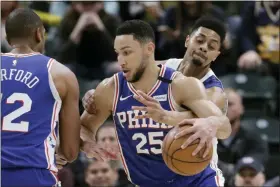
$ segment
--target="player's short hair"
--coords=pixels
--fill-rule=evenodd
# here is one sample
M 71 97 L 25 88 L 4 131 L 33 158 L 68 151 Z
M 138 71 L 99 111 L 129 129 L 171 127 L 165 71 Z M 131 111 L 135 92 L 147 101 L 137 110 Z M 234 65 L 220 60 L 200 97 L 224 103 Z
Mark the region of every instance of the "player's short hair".
M 155 42 L 155 37 L 153 29 L 147 22 L 140 20 L 129 20 L 124 22 L 117 28 L 116 35 L 116 36 L 125 35 L 133 35 L 134 39 L 138 40 L 140 43 L 144 43 L 152 41 L 153 42 Z
M 221 42 L 222 44 L 224 40 L 226 35 L 226 31 L 225 24 L 224 25 L 223 21 L 216 19 L 218 18 L 210 17 L 202 17 L 197 20 L 192 28 L 191 33 L 195 32 L 199 27 L 204 27 L 212 30 L 216 32 L 220 37 Z
M 32 10 L 28 8 L 19 8 L 10 13 L 6 21 L 5 26 L 6 34 L 8 39 L 24 39 L 30 37 L 35 31 L 37 29 L 43 26 L 43 24 L 39 16 Z

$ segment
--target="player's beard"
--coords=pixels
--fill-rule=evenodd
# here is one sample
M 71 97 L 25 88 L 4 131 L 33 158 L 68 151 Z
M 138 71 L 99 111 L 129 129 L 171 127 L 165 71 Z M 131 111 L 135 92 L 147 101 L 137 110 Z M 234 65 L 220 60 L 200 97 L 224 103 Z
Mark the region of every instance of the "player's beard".
M 192 63 L 197 66 L 202 66 L 203 64 L 200 60 L 196 59 L 192 59 Z
M 129 82 L 133 83 L 139 81 L 141 78 L 145 70 L 146 66 L 145 67 L 144 63 L 145 62 L 141 63 L 141 65 L 137 68 L 135 73 L 132 77 L 132 79 L 127 82 Z

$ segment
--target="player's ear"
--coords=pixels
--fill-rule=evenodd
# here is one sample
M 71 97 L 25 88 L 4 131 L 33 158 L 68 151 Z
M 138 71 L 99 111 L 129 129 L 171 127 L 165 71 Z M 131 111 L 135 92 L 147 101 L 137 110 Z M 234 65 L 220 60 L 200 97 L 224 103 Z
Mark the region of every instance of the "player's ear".
M 147 53 L 150 55 L 154 54 L 155 48 L 155 44 L 153 42 L 149 42 L 147 45 Z
M 188 34 L 185 41 L 185 47 L 187 48 L 189 43 L 190 37 Z
M 44 36 L 42 34 L 41 28 L 37 28 L 35 32 L 35 38 L 38 43 L 40 43 L 43 39 Z
M 218 56 L 219 56 L 221 52 L 219 51 L 215 51 L 217 52 L 213 52 L 215 53 L 214 56 L 213 60 L 212 61 L 214 62 Z

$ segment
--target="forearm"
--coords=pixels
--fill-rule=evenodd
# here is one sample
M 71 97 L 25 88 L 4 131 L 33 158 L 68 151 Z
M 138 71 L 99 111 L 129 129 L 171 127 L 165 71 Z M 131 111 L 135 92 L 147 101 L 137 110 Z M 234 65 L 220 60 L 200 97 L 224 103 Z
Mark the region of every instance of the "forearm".
M 165 111 L 165 112 L 161 121 L 160 122 L 165 124 L 173 126 L 177 125 L 185 119 L 195 118 L 196 116 L 190 111 L 185 111 L 181 112 L 175 111 Z
M 91 129 L 89 130 L 87 127 L 82 125 L 81 129 L 80 138 L 82 142 L 89 141 L 89 142 L 94 141 L 95 141 L 95 137 L 97 130 L 98 129 L 93 129 L 95 130 Z
M 211 125 L 215 125 L 217 126 L 217 130 L 216 137 L 219 139 L 225 139 L 229 137 L 231 133 L 231 125 L 229 120 L 226 116 L 222 115 L 224 116 L 211 116 L 207 118 L 209 120 L 209 124 Z

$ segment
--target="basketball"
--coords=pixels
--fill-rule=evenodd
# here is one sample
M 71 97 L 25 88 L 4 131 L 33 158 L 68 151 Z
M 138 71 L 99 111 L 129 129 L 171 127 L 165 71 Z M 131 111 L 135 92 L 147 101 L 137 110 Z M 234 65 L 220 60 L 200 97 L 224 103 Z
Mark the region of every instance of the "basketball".
M 195 150 L 199 143 L 198 139 L 193 142 L 187 147 L 185 149 L 181 149 L 181 146 L 187 139 L 191 134 L 186 135 L 178 139 L 175 139 L 175 135 L 184 129 L 190 127 L 189 125 L 186 125 L 182 126 L 177 126 L 170 130 L 166 136 L 165 136 L 162 147 L 162 154 L 165 164 L 174 172 L 181 175 L 186 176 L 191 176 L 197 174 L 201 172 L 207 167 L 211 160 L 213 152 L 213 148 L 210 150 L 208 155 L 204 158 L 203 159 L 203 154 L 206 148 L 206 146 L 201 149 L 199 153 L 198 152 L 196 156 L 192 156 L 192 152 Z

